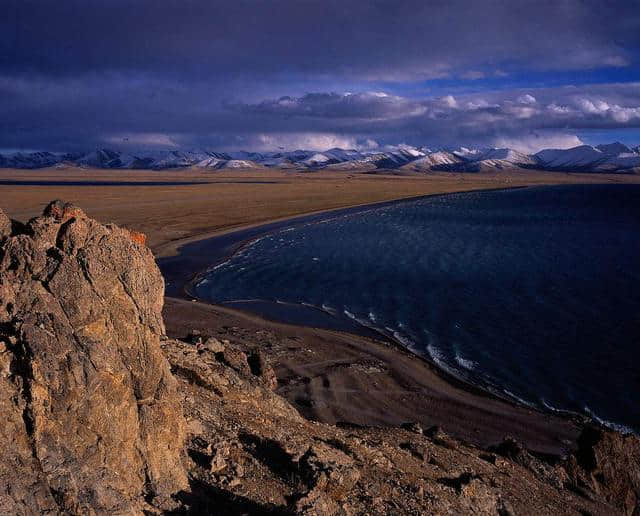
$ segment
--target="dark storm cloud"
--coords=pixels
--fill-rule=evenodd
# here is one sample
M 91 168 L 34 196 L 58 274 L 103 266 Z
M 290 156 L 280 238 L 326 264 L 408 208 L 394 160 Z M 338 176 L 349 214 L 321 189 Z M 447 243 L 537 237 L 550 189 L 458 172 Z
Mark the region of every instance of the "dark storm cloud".
M 484 123 L 490 135 L 545 129 L 627 127 L 637 125 L 637 96 L 632 88 L 613 87 L 585 98 L 557 89 L 532 95 L 540 98 L 530 107 L 516 98 L 526 93 L 506 90 L 511 77 L 599 69 L 638 69 L 640 36 L 640 3 L 636 1 L 466 1 L 328 0 L 216 1 L 194 0 L 64 0 L 7 0 L 0 18 L 0 147 L 61 148 L 124 144 L 225 147 L 330 141 L 333 134 L 347 142 L 399 140 L 474 138 Z M 469 85 L 492 77 L 503 92 L 451 97 L 401 93 L 410 85 L 439 77 Z M 296 133 L 314 135 L 306 139 L 294 137 Z
M 356 77 L 396 80 L 457 74 L 491 73 L 498 69 L 520 67 L 543 69 L 590 68 L 601 66 L 622 66 L 637 58 L 640 12 L 638 1 L 605 2 L 580 0 L 528 1 L 483 1 L 366 0 L 346 2 L 342 0 L 245 0 L 223 1 L 189 0 L 66 0 L 60 3 L 49 0 L 11 0 L 0 21 L 1 63 L 4 70 L 40 72 L 55 76 L 106 70 L 148 72 L 177 76 L 186 73 L 200 78 L 281 73 L 346 74 Z
M 272 100 L 266 100 L 254 105 L 236 105 L 228 106 L 232 109 L 238 109 L 244 113 L 270 115 L 280 117 L 349 118 L 381 119 L 400 118 L 424 112 L 421 103 L 408 99 L 379 92 L 366 92 L 355 94 L 321 93 L 311 93 L 299 98 L 287 96 Z

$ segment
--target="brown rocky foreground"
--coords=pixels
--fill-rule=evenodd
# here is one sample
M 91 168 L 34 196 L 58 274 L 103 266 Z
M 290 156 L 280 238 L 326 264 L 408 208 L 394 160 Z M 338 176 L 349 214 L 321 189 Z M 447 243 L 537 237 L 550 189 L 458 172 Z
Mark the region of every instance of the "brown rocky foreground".
M 194 333 L 184 341 L 166 338 L 162 316 L 163 280 L 140 234 L 94 221 L 76 207 L 58 201 L 50 204 L 42 215 L 22 225 L 0 214 L 0 403 L 5 422 L 0 431 L 0 513 L 140 514 L 144 513 L 245 514 L 640 514 L 640 440 L 593 426 L 584 427 L 574 451 L 562 458 L 542 458 L 529 452 L 511 438 L 489 449 L 460 443 L 437 427 L 424 429 L 415 423 L 396 428 L 339 427 L 308 421 L 273 390 L 278 381 L 267 357 L 258 349 L 246 352 L 229 342 Z

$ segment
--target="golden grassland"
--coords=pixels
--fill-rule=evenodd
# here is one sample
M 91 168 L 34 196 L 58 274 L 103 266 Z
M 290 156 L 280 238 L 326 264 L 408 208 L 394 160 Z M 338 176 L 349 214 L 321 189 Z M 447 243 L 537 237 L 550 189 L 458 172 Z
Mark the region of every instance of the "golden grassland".
M 166 171 L 134 170 L 117 171 L 69 168 L 63 169 L 21 170 L 8 169 L 0 170 L 0 180 L 97 181 L 194 181 L 208 184 L 144 186 L 77 186 L 73 185 L 49 186 L 0 185 L 0 206 L 12 219 L 25 220 L 38 214 L 50 200 L 58 198 L 78 204 L 91 216 L 104 222 L 111 221 L 147 233 L 149 245 L 156 251 L 169 252 L 176 242 L 219 231 L 322 210 L 429 194 L 529 185 L 591 183 L 640 183 L 640 175 L 572 174 L 517 170 L 506 172 L 471 174 L 439 173 L 419 174 L 396 174 L 392 172 L 372 174 L 341 172 L 297 172 L 268 169 L 209 171 L 191 169 Z

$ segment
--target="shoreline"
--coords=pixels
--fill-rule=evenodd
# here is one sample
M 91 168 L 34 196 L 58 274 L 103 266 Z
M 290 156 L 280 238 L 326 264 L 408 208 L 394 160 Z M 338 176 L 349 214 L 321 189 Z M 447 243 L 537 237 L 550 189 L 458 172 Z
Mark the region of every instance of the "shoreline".
M 488 188 L 475 188 L 444 193 L 426 194 L 400 198 L 315 211 L 248 224 L 226 227 L 189 236 L 162 244 L 152 249 L 158 264 L 166 278 L 165 272 L 171 273 L 171 297 L 197 298 L 188 290 L 201 276 L 214 267 L 226 261 L 255 241 L 281 230 L 326 219 L 326 217 L 355 214 L 404 202 L 410 202 L 450 195 L 478 192 L 492 192 L 543 187 L 552 185 L 519 185 L 510 187 Z M 211 258 L 202 259 L 202 251 L 215 240 L 223 238 L 227 239 L 218 244 L 222 249 L 208 249 L 208 251 L 216 251 Z M 181 260 L 189 263 L 180 263 Z
M 392 342 L 362 336 L 348 332 L 307 327 L 267 320 L 258 315 L 204 302 L 166 297 L 163 313 L 168 337 L 180 338 L 195 330 L 223 341 L 227 340 L 247 353 L 258 349 L 265 354 L 274 368 L 278 381 L 276 392 L 285 398 L 308 420 L 335 425 L 376 428 L 397 427 L 410 422 L 418 422 L 423 428 L 438 427 L 460 441 L 483 449 L 501 443 L 507 436 L 516 439 L 532 452 L 549 457 L 562 457 L 575 448 L 583 425 L 574 418 L 544 412 L 493 395 L 478 387 L 445 376 L 437 366 Z
M 478 187 L 438 193 L 414 195 L 379 201 L 354 204 L 338 207 L 311 211 L 283 217 L 279 217 L 248 224 L 229 225 L 220 228 L 191 235 L 166 242 L 152 248 L 156 259 L 172 258 L 178 254 L 178 250 L 187 245 L 204 240 L 215 238 L 237 232 L 254 229 L 258 229 L 264 226 L 289 222 L 295 222 L 299 219 L 324 215 L 337 214 L 344 210 L 358 210 L 373 209 L 402 202 L 409 202 L 429 198 L 448 195 L 476 192 L 485 192 L 554 186 L 552 182 L 551 184 L 506 186 L 489 188 Z
M 538 413 L 540 418 L 558 418 L 574 425 L 581 425 L 586 420 L 584 416 L 570 412 L 562 412 L 522 403 L 507 394 L 497 393 L 489 387 L 466 379 L 442 367 L 427 356 L 415 352 L 385 332 L 358 322 L 347 317 L 341 318 L 319 308 L 298 304 L 292 306 L 304 309 L 308 315 L 310 310 L 321 312 L 335 323 L 327 326 L 309 324 L 309 319 L 300 321 L 270 317 L 262 313 L 257 313 L 246 307 L 235 307 L 230 303 L 219 305 L 200 298 L 190 288 L 214 267 L 220 265 L 257 240 L 278 231 L 332 217 L 358 213 L 403 202 L 409 202 L 456 193 L 466 193 L 478 191 L 500 191 L 524 188 L 533 188 L 537 186 L 516 186 L 504 188 L 497 188 L 425 195 L 327 210 L 269 221 L 236 228 L 230 228 L 187 238 L 161 246 L 157 260 L 162 272 L 170 278 L 166 296 L 209 306 L 213 309 L 235 314 L 237 317 L 261 321 L 264 325 L 290 325 L 302 328 L 348 334 L 353 337 L 376 341 L 394 348 L 395 352 L 410 356 L 426 365 L 432 373 L 455 388 L 459 388 L 474 396 L 479 396 L 502 403 L 515 408 Z M 350 321 L 350 328 L 336 323 Z M 201 266 L 188 269 L 193 263 Z M 167 250 L 179 253 L 171 256 Z M 201 259 L 203 255 L 207 256 L 206 260 Z

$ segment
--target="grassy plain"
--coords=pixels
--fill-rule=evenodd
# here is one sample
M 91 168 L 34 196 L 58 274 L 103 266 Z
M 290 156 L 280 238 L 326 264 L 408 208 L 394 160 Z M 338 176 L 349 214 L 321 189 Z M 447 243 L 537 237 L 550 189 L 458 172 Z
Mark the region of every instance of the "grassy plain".
M 132 170 L 116 171 L 67 168 L 32 170 L 0 169 L 0 181 L 29 181 L 74 182 L 68 185 L 0 185 L 0 207 L 12 218 L 23 221 L 40 213 L 49 200 L 57 198 L 76 203 L 91 216 L 103 222 L 112 221 L 147 234 L 149 244 L 155 251 L 170 252 L 172 243 L 216 232 L 317 211 L 421 195 L 525 185 L 618 182 L 640 183 L 639 175 L 574 174 L 526 171 L 473 174 L 436 173 L 415 175 L 386 173 L 358 174 L 343 172 L 296 172 L 277 170 L 245 170 L 223 171 L 179 170 L 165 171 Z M 150 182 L 168 183 L 155 186 L 130 185 L 122 186 L 77 186 L 77 182 L 89 183 L 93 181 Z M 183 185 L 170 185 L 176 181 L 191 181 L 203 184 Z

